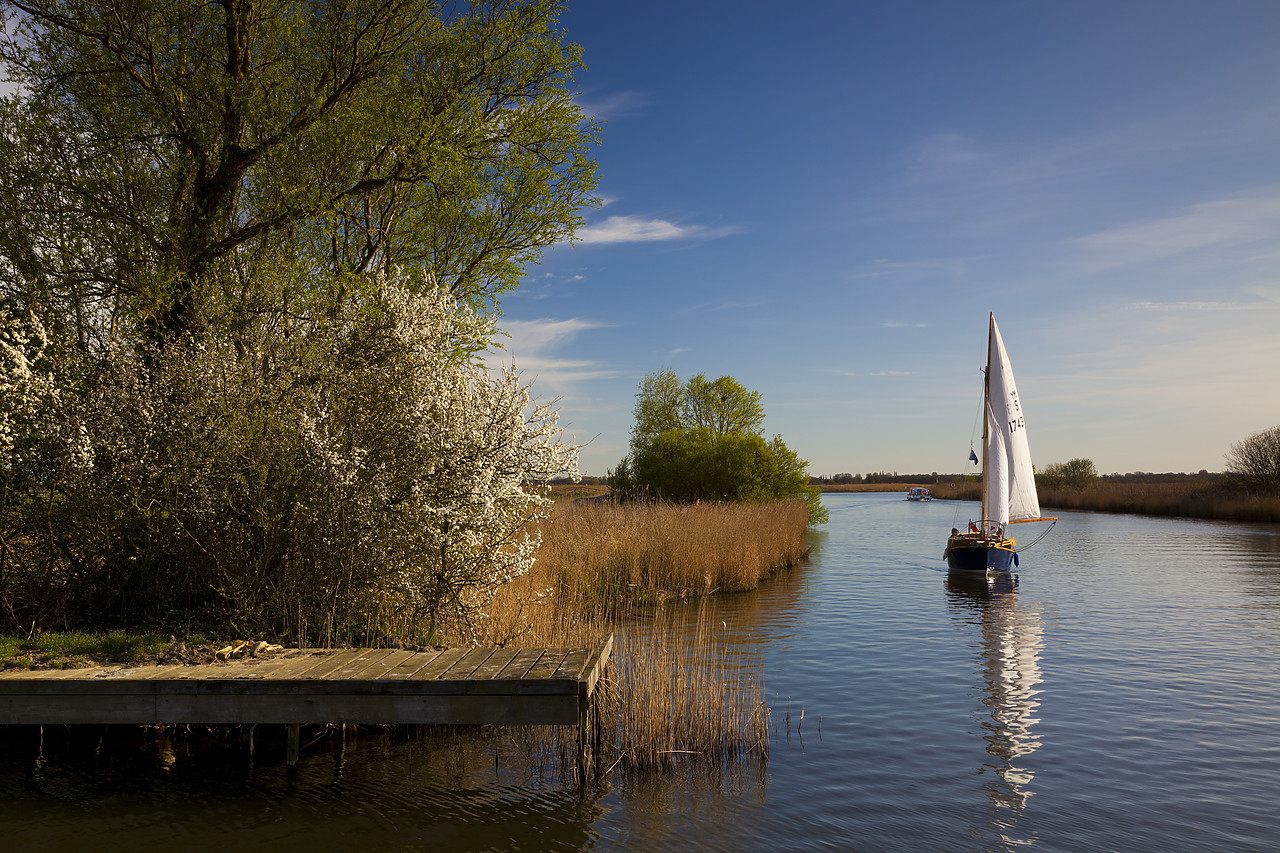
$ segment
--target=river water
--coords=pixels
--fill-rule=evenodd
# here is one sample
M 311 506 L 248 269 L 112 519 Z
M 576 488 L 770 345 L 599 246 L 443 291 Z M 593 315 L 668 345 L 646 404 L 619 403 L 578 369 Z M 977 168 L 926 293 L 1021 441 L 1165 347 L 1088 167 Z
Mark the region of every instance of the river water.
M 901 494 L 824 495 L 832 520 L 814 535 L 812 561 L 754 592 L 716 601 L 722 636 L 766 681 L 774 738 L 767 758 L 710 766 L 694 763 L 662 775 L 616 777 L 581 793 L 558 773 L 479 736 L 447 744 L 383 734 L 307 749 L 294 775 L 267 754 L 258 763 L 173 753 L 151 740 L 64 731 L 37 754 L 27 745 L 0 744 L 0 849 L 53 851 L 430 850 L 1006 851 L 1269 851 L 1280 847 L 1280 526 L 1066 513 L 1048 537 L 1022 556 L 1021 568 L 1011 583 L 959 582 L 946 574 L 941 556 L 949 528 L 964 525 L 977 506 L 950 502 L 908 503 Z

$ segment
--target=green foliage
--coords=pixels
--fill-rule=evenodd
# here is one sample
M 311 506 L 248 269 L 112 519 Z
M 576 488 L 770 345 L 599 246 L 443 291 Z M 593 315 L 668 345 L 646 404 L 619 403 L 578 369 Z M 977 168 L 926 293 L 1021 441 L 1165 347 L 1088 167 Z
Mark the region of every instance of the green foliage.
M 1077 458 L 1065 463 L 1052 463 L 1036 474 L 1037 482 L 1045 487 L 1057 487 L 1077 489 L 1084 489 L 1089 487 L 1099 480 L 1095 465 L 1091 460 L 1083 458 Z
M 1232 444 L 1226 456 L 1227 471 L 1240 479 L 1248 489 L 1264 494 L 1280 495 L 1280 425 L 1255 433 L 1240 441 Z
M 737 434 L 761 434 L 765 414 L 760 392 L 748 390 L 731 376 L 723 376 L 713 381 L 707 380 L 704 373 L 693 376 L 684 384 L 670 368 L 647 374 L 641 382 L 635 407 L 631 443 L 633 449 L 644 447 L 667 430 L 708 430 L 718 436 Z
M 17 85 L 16 94 L 0 100 L 0 286 L 29 300 L 52 301 L 82 341 L 103 341 L 132 328 L 162 341 L 206 328 L 219 301 L 256 293 L 261 272 L 288 267 L 306 271 L 305 287 L 321 272 L 339 300 L 358 275 L 405 265 L 426 267 L 457 298 L 481 306 L 514 286 L 542 249 L 571 236 L 595 187 L 595 165 L 586 154 L 597 133 L 573 101 L 572 76 L 581 65 L 579 47 L 563 44 L 558 22 L 563 0 L 489 0 L 459 5 L 419 0 L 263 0 L 249 4 L 154 0 L 107 4 L 62 0 L 0 0 L 0 63 Z
M 640 385 L 634 412 L 634 422 L 631 433 L 631 446 L 635 448 L 644 447 L 665 431 L 685 428 L 684 412 L 686 393 L 685 387 L 675 372 L 669 369 L 646 374 Z
M 807 464 L 777 436 L 767 442 L 760 433 L 764 416 L 760 392 L 750 391 L 728 375 L 711 382 L 701 373 L 682 385 L 672 370 L 648 374 L 640 385 L 632 435 L 631 454 L 609 473 L 611 489 L 617 495 L 679 502 L 716 501 L 765 502 L 792 499 L 806 500 L 811 525 L 828 520 L 817 490 L 808 487 Z
M 760 434 L 765 416 L 761 394 L 757 391 L 749 391 L 731 376 L 723 376 L 713 381 L 707 381 L 704 374 L 698 374 L 687 382 L 685 398 L 685 427 L 692 429 L 708 429 L 720 437 L 735 434 Z
M 557 442 L 554 411 L 533 404 L 514 370 L 492 378 L 477 357 L 491 345 L 495 304 L 546 247 L 571 238 L 596 185 L 589 153 L 598 133 L 574 102 L 573 79 L 582 59 L 559 26 L 564 0 L 489 0 L 460 4 L 415 0 L 259 0 L 255 2 L 0 0 L 0 67 L 16 86 L 0 103 L 0 620 L 14 627 L 137 624 L 205 616 L 329 638 L 343 625 L 375 624 L 408 633 L 471 619 L 490 588 L 528 568 L 535 542 L 523 532 L 545 503 L 529 486 L 576 468 L 573 449 Z

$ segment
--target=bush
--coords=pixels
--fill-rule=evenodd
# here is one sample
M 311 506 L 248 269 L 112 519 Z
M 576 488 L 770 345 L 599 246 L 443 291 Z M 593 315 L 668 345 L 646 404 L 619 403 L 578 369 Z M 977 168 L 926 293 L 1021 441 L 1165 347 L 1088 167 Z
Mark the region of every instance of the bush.
M 1091 459 L 1077 458 L 1065 463 L 1052 463 L 1046 466 L 1043 471 L 1037 473 L 1036 478 L 1038 484 L 1046 488 L 1054 488 L 1085 489 L 1093 485 L 1098 479 L 1096 468 Z
M 821 523 L 827 519 L 817 491 L 809 487 L 804 463 L 778 436 L 768 442 L 755 433 L 719 435 L 709 429 L 698 428 L 689 430 L 673 429 L 662 433 L 620 465 L 613 486 L 632 495 L 680 503 L 734 501 L 764 503 L 798 498 L 807 501 L 811 525 Z
M 1227 471 L 1241 479 L 1248 489 L 1264 494 L 1280 494 L 1280 425 L 1251 435 L 1241 441 L 1232 444 L 1226 456 Z
M 576 448 L 558 442 L 557 414 L 547 405 L 533 406 L 513 367 L 492 378 L 477 356 L 493 334 L 493 321 L 459 304 L 430 281 L 379 280 L 348 298 L 332 316 L 306 325 L 282 311 L 246 320 L 234 335 L 189 339 L 162 349 L 112 348 L 94 359 L 62 373 L 50 418 L 10 417 L 7 423 L 32 429 L 13 438 L 3 475 L 4 609 L 23 631 L 35 624 L 102 626 L 205 619 L 331 638 L 346 627 L 375 626 L 409 637 L 443 627 L 465 628 L 497 586 L 528 570 L 538 541 L 527 522 L 545 512 L 551 501 L 531 487 L 576 468 Z

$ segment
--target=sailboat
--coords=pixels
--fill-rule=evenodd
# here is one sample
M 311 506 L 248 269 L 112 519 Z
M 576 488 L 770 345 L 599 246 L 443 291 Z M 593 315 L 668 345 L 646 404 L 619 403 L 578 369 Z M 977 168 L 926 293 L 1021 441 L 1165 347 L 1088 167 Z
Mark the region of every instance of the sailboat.
M 984 375 L 984 421 L 981 465 L 982 473 L 981 518 L 970 522 L 966 532 L 953 528 L 944 553 L 950 570 L 956 572 L 1007 572 L 1019 564 L 1016 540 L 1005 533 L 1008 525 L 1029 522 L 1056 522 L 1056 518 L 1041 516 L 1024 416 L 1007 353 L 992 313 L 989 324 L 988 360 Z

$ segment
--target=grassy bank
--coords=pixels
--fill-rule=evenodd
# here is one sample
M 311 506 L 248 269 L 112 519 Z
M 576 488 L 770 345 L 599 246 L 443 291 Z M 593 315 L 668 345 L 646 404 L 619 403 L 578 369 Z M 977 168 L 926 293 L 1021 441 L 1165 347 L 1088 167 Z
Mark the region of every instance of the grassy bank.
M 1280 522 L 1280 497 L 1249 494 L 1234 487 L 1228 482 L 1205 483 L 1197 481 L 1162 482 L 1132 482 L 1101 480 L 1090 486 L 1077 489 L 1046 485 L 1037 487 L 1042 509 L 1063 509 L 1256 522 Z M 980 484 L 974 481 L 931 486 L 933 497 L 941 499 L 980 500 Z

